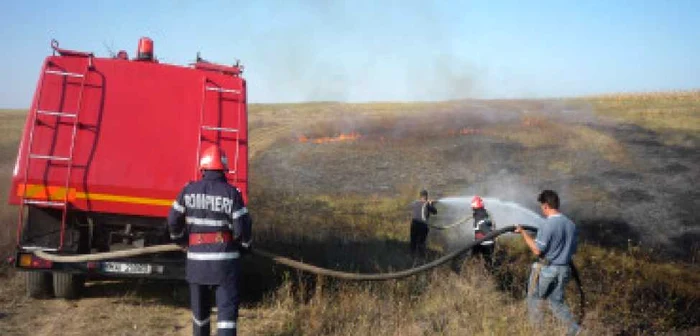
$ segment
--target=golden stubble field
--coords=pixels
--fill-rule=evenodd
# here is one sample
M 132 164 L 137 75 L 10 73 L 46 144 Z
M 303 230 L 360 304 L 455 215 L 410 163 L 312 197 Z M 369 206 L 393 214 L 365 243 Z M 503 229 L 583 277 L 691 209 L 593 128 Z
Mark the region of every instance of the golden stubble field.
M 250 105 L 251 202 L 257 246 L 320 265 L 348 270 L 381 271 L 411 266 L 407 252 L 408 229 L 406 205 L 422 187 L 430 189 L 437 197 L 479 194 L 514 201 L 533 209 L 535 193 L 545 186 L 561 191 L 565 210 L 580 224 L 582 245 L 576 261 L 583 274 L 588 305 L 585 326 L 591 334 L 648 334 L 667 331 L 694 334 L 700 323 L 699 289 L 697 204 L 698 146 L 700 139 L 700 92 L 603 96 L 565 100 L 525 100 L 350 104 L 332 103 Z M 539 334 L 525 321 L 524 282 L 530 258 L 519 241 L 503 240 L 499 248 L 500 268 L 491 274 L 476 260 L 470 260 L 459 277 L 446 268 L 404 280 L 371 284 L 339 282 L 300 274 L 259 259 L 247 259 L 239 332 L 243 335 L 343 335 L 372 334 L 411 335 L 463 335 L 467 334 L 526 335 Z M 21 276 L 3 265 L 0 276 L 0 335 L 67 335 L 188 335 L 192 331 L 185 284 L 118 280 L 90 282 L 81 301 L 26 299 Z M 0 219 L 0 245 L 5 256 L 14 244 L 16 209 L 6 205 L 7 191 L 25 111 L 1 111 L 0 116 Z M 439 235 L 430 233 L 435 256 L 444 250 Z M 568 300 L 578 309 L 572 285 Z M 663 220 L 670 230 L 658 230 L 658 220 Z M 550 322 L 553 336 L 563 331 Z

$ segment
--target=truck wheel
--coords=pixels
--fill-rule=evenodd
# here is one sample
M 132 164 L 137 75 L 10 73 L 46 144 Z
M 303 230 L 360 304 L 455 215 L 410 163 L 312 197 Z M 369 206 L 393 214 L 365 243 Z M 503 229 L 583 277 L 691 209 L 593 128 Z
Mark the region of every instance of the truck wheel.
M 59 298 L 68 299 L 77 299 L 80 295 L 84 286 L 85 279 L 83 275 L 59 272 L 53 272 L 53 289 L 55 297 Z
M 46 298 L 51 296 L 51 273 L 47 272 L 23 272 L 25 276 L 26 292 L 28 297 L 35 298 Z

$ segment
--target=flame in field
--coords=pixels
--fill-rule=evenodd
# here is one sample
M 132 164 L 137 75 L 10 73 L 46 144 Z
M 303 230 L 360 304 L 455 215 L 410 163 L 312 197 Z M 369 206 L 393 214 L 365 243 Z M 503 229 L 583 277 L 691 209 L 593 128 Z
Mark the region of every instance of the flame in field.
M 297 141 L 301 143 L 306 143 L 321 144 L 343 142 L 351 142 L 356 141 L 362 138 L 369 141 L 377 141 L 382 144 L 390 142 L 394 138 L 389 138 L 384 135 L 363 135 L 354 131 L 349 133 L 342 133 L 336 136 L 320 137 L 309 137 L 303 134 L 297 137 Z M 491 133 L 487 130 L 472 128 L 462 128 L 460 129 L 449 129 L 446 133 L 442 133 L 442 136 L 448 135 L 449 136 L 490 135 Z M 440 136 L 440 134 L 435 134 L 435 135 Z
M 545 126 L 546 122 L 544 119 L 536 117 L 526 116 L 522 118 L 522 126 L 527 127 L 540 127 Z
M 483 131 L 479 129 L 467 128 L 461 128 L 463 129 L 453 130 L 455 129 L 449 130 L 449 135 L 451 136 L 464 135 L 470 135 L 481 134 L 485 133 Z
M 341 133 L 339 136 L 332 137 L 309 138 L 302 134 L 298 139 L 299 142 L 306 143 L 308 142 L 318 144 L 338 142 L 353 141 L 358 140 L 362 135 L 356 132 L 349 133 Z

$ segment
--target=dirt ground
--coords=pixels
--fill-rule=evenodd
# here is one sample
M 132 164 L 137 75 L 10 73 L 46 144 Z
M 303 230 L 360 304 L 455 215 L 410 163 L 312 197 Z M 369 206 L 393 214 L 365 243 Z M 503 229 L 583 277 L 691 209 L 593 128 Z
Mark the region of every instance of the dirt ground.
M 191 335 L 191 313 L 189 309 L 189 293 L 186 283 L 155 281 L 129 280 L 122 279 L 89 281 L 80 300 L 73 301 L 58 299 L 33 299 L 25 296 L 23 276 L 3 267 L 0 283 L 0 335 L 178 335 Z M 253 301 L 246 301 L 240 311 L 241 335 L 260 335 L 279 328 L 283 320 L 275 317 L 277 311 L 255 306 Z M 211 316 L 214 324 L 216 320 L 216 309 Z

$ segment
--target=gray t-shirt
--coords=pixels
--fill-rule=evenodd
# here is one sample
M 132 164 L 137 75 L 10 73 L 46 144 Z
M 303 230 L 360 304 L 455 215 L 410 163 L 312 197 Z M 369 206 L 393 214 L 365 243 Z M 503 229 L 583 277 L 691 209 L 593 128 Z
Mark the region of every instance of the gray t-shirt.
M 577 229 L 575 224 L 568 218 L 562 214 L 557 214 L 547 218 L 544 223 L 539 229 L 535 241 L 536 244 L 546 259 L 553 265 L 566 265 L 570 262 L 573 255 L 576 251 L 577 245 Z

